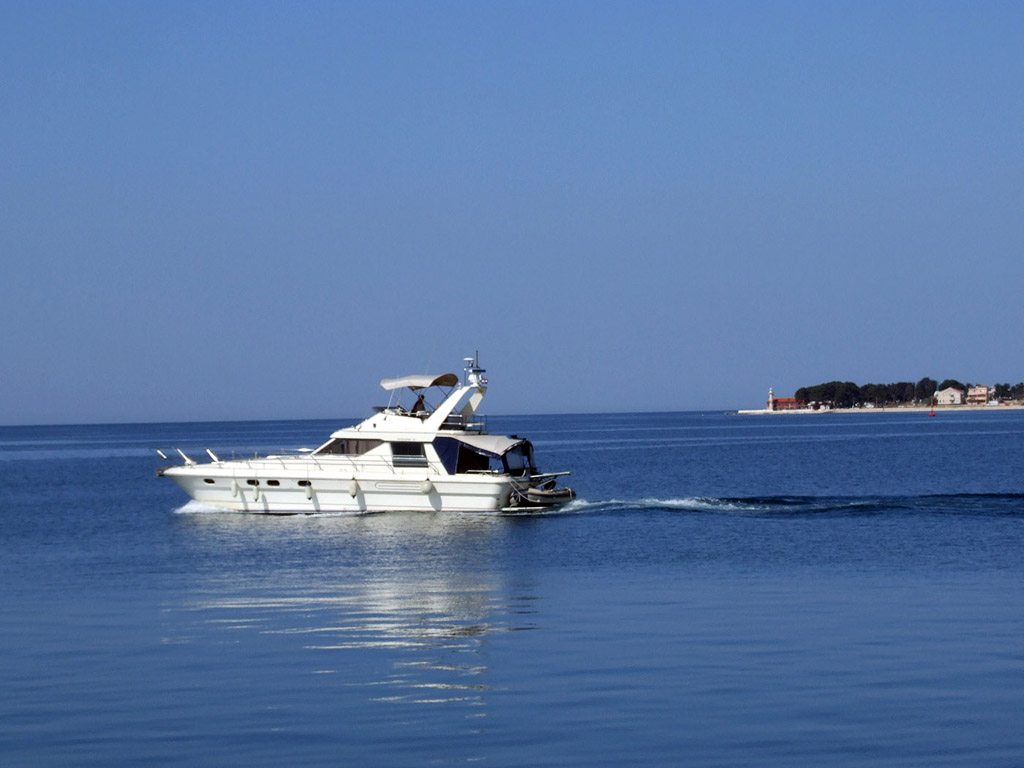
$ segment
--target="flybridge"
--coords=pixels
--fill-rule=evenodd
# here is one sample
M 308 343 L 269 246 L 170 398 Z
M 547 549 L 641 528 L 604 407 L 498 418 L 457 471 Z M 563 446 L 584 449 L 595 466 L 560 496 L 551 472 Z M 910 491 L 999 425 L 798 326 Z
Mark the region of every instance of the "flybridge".
M 380 381 L 380 386 L 384 389 L 389 391 L 405 388 L 420 390 L 436 386 L 449 388 L 457 386 L 461 382 L 455 373 L 445 373 L 439 375 L 425 374 L 411 375 L 398 378 L 385 378 Z M 469 386 L 487 385 L 487 379 L 481 376 L 486 371 L 478 365 L 478 356 L 464 358 L 465 365 L 464 369 L 463 386 Z
M 374 429 L 404 430 L 411 429 L 419 431 L 419 427 L 402 419 L 411 418 L 422 421 L 422 428 L 428 430 L 465 430 L 477 432 L 485 431 L 485 420 L 476 417 L 476 412 L 486 392 L 487 379 L 482 376 L 485 370 L 479 366 L 477 357 L 465 358 L 466 364 L 462 384 L 455 373 L 413 375 L 397 378 L 381 379 L 380 387 L 392 393 L 388 406 L 378 409 L 378 414 L 363 424 Z M 402 403 L 401 394 L 405 389 L 415 394 L 415 402 L 409 409 Z M 435 388 L 441 390 L 442 401 L 435 406 L 429 394 Z

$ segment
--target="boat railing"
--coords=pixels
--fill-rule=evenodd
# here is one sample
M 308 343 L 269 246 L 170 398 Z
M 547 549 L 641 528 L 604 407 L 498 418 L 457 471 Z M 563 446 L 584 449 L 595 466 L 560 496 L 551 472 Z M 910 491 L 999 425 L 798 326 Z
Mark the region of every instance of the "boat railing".
M 151 449 L 162 458 L 170 460 L 181 459 L 186 461 L 193 460 L 197 463 L 205 463 L 209 460 L 216 461 L 242 461 L 247 459 L 262 460 L 272 456 L 277 456 L 293 458 L 310 455 L 315 448 L 292 448 L 272 449 L 264 447 L 257 448 L 235 447 L 194 447 L 180 448 L 176 446 L 170 447 L 161 446 Z
M 404 473 L 400 471 L 407 468 L 427 469 L 434 474 L 448 474 L 447 470 L 439 461 L 431 461 L 419 456 L 386 456 L 333 454 L 319 455 L 312 453 L 312 449 L 295 449 L 264 451 L 240 448 L 230 449 L 198 449 L 154 448 L 162 459 L 169 461 L 179 459 L 186 465 L 207 464 L 207 457 L 215 462 L 237 462 L 248 468 L 265 470 L 268 465 L 280 464 L 281 470 L 295 469 L 288 465 L 297 458 L 307 459 L 319 470 L 337 470 L 340 465 L 354 471 L 378 471 L 391 473 L 400 479 Z
M 441 425 L 441 430 L 456 430 L 486 434 L 487 430 L 487 417 L 482 415 L 476 414 L 469 418 L 461 414 L 450 414 Z

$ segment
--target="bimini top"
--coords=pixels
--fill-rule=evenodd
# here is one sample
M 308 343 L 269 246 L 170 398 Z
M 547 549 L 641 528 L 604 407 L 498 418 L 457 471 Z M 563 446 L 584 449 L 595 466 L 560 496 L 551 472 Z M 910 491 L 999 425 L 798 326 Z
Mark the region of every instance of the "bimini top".
M 392 379 L 382 379 L 379 384 L 386 390 L 393 390 L 407 387 L 411 389 L 423 389 L 435 386 L 453 387 L 459 384 L 459 377 L 452 372 L 439 375 L 421 374 Z
M 450 436 L 454 439 L 471 447 L 484 454 L 500 457 L 513 448 L 528 441 L 521 438 L 493 435 L 468 435 L 461 434 Z

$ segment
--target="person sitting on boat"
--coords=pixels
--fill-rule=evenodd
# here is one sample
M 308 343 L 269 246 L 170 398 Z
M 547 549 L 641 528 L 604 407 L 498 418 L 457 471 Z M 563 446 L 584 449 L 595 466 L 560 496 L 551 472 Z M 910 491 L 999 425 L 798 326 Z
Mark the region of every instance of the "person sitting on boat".
M 420 394 L 412 408 L 411 413 L 413 414 L 417 414 L 426 410 L 424 399 L 424 395 Z

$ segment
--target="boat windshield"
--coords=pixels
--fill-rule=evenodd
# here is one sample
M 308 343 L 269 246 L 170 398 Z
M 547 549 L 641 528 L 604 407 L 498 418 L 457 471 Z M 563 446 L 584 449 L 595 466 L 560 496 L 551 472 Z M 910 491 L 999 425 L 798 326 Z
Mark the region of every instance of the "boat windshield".
M 507 451 L 502 457 L 505 465 L 506 471 L 513 476 L 519 476 L 536 473 L 532 445 L 528 441 L 524 441 Z

